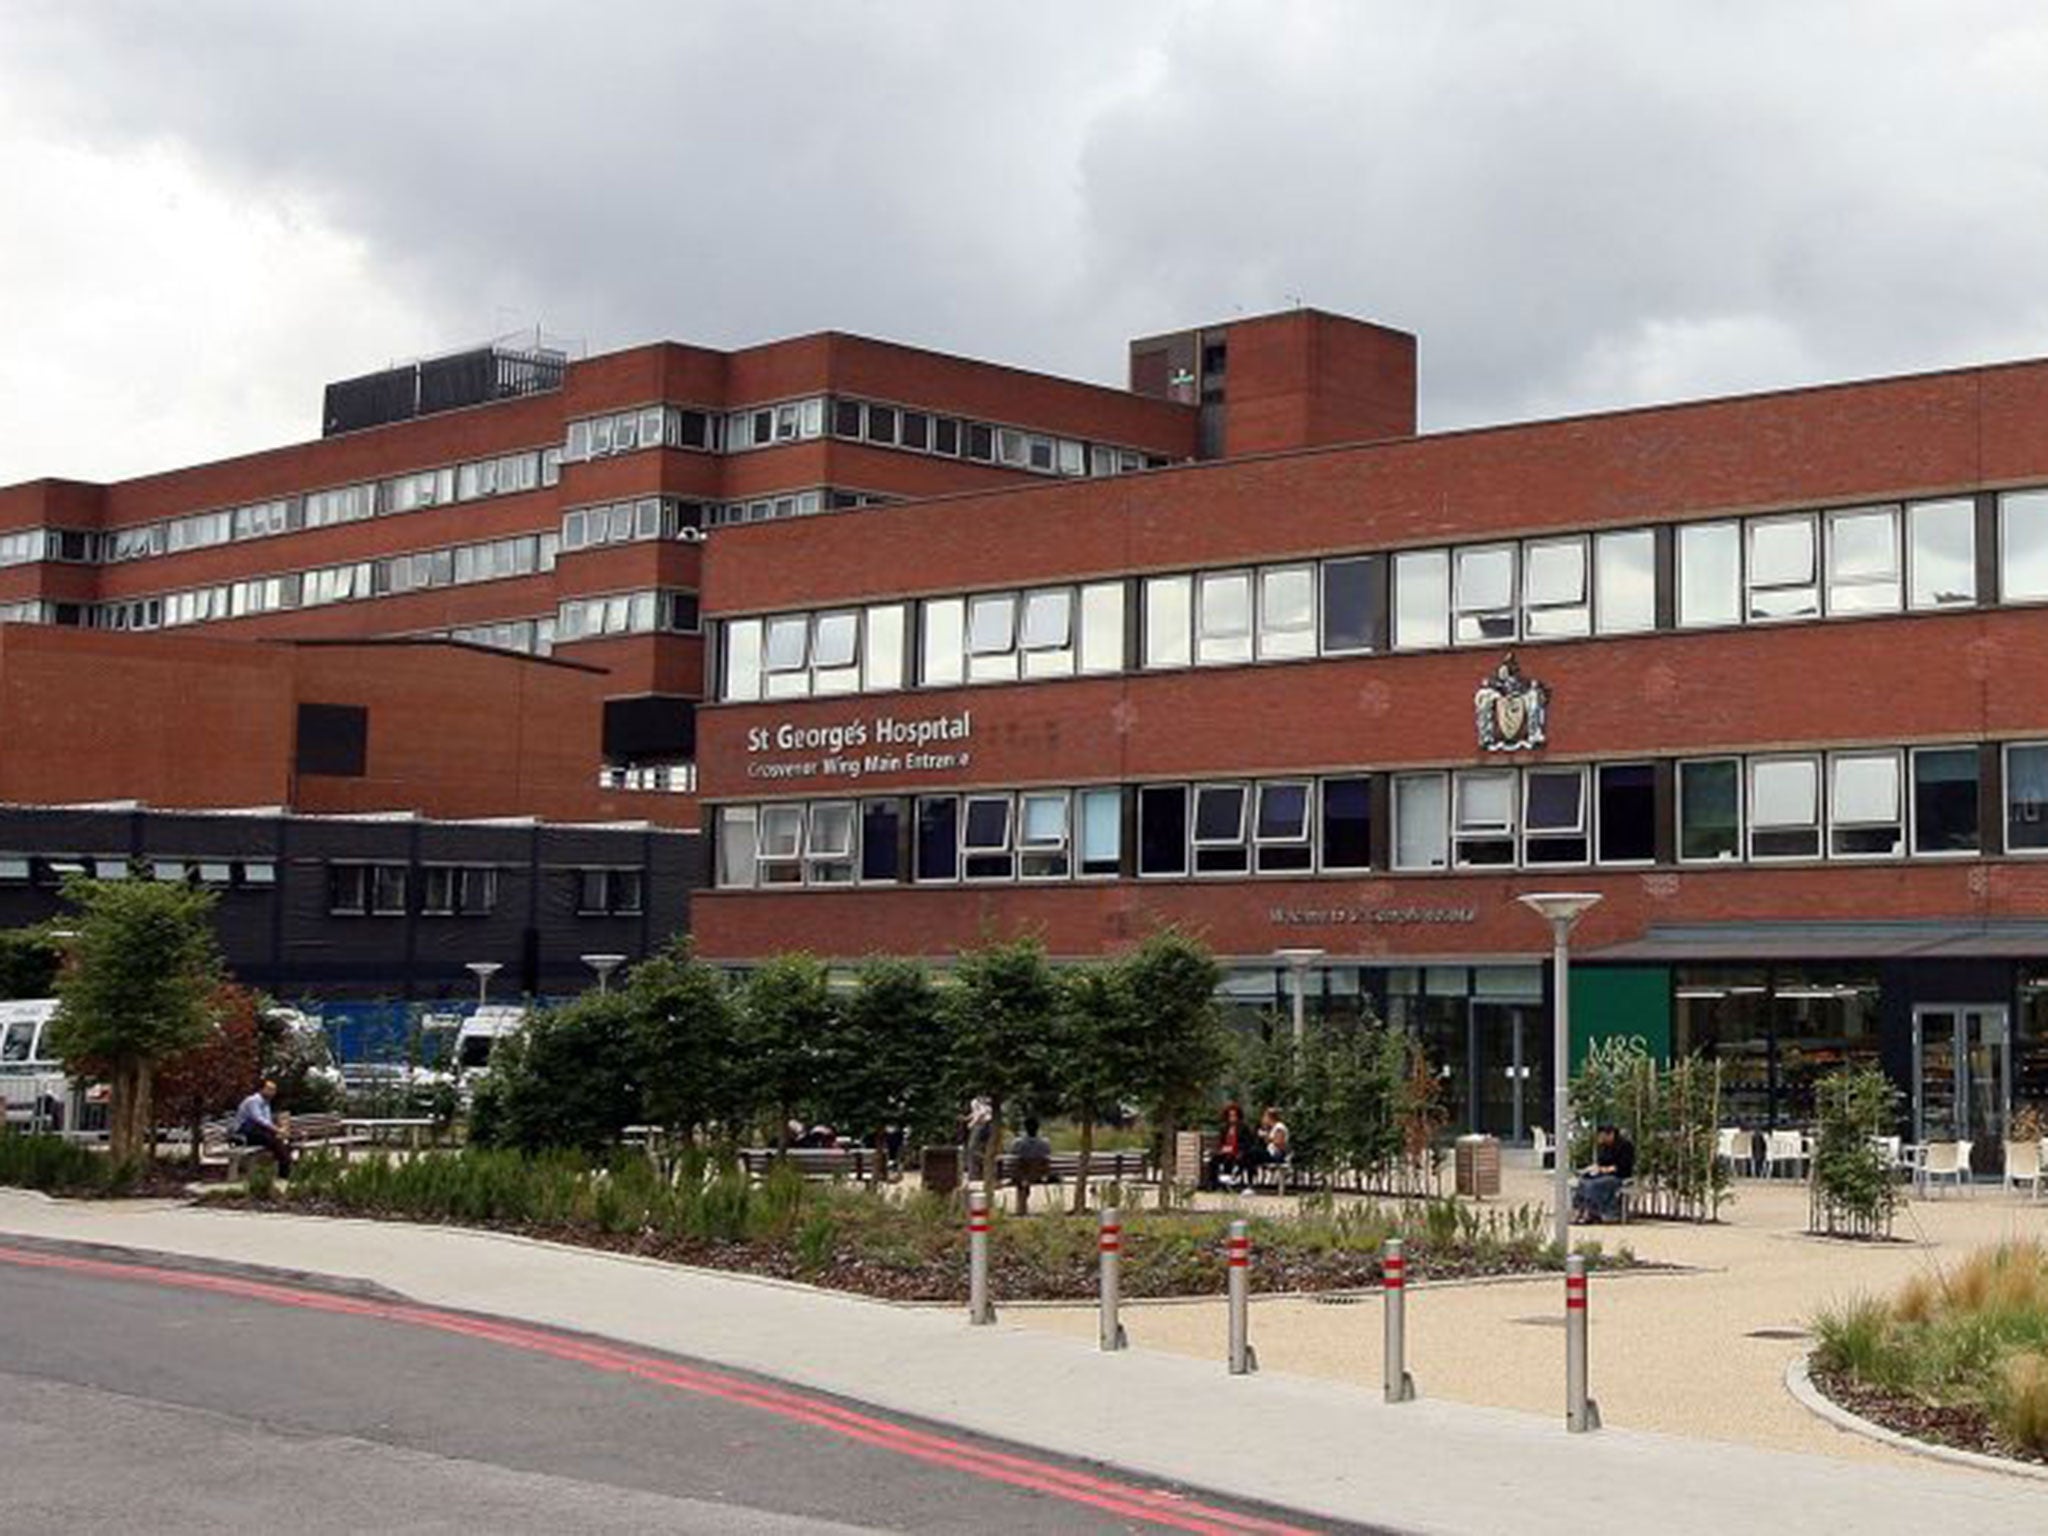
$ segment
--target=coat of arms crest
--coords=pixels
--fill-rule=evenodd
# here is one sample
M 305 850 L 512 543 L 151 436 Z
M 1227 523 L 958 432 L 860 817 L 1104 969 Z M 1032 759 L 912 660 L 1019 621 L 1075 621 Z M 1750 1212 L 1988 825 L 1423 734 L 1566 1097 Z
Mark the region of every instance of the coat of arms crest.
M 1530 750 L 1545 745 L 1549 688 L 1539 681 L 1524 678 L 1515 655 L 1510 651 L 1492 674 L 1484 679 L 1475 694 L 1475 720 L 1479 746 L 1488 751 Z

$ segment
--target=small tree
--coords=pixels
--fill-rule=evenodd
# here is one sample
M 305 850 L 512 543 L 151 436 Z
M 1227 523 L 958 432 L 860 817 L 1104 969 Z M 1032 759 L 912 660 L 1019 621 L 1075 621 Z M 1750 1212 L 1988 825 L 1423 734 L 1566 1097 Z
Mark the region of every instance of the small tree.
M 0 1000 L 41 999 L 51 996 L 63 959 L 62 949 L 43 926 L 0 931 Z
M 772 957 L 748 975 L 740 991 L 740 1037 L 750 1109 L 774 1112 L 777 1144 L 787 1150 L 791 1118 L 815 1106 L 827 1041 L 835 1029 L 837 1011 L 829 989 L 827 966 L 809 954 L 791 953 Z
M 1077 1214 L 1085 1209 L 1097 1125 L 1120 1117 L 1126 1103 L 1138 1101 L 1149 1082 L 1144 1012 L 1138 1007 L 1123 963 L 1112 962 L 1076 968 L 1063 976 L 1050 1067 L 1058 1105 L 1077 1122 L 1080 1133 L 1080 1165 L 1072 1196 L 1072 1208 Z
M 202 1042 L 159 1063 L 154 1086 L 155 1119 L 158 1123 L 183 1127 L 189 1133 L 189 1162 L 198 1166 L 205 1119 L 228 1111 L 253 1089 L 261 1069 L 257 995 L 225 981 L 214 990 L 212 1019 Z
M 1228 1044 L 1214 995 L 1221 981 L 1221 969 L 1204 944 L 1170 927 L 1155 933 L 1121 963 L 1135 1011 L 1133 1037 L 1143 1064 L 1140 1081 L 1161 1141 L 1160 1205 L 1164 1208 L 1172 1199 L 1171 1165 L 1176 1127 L 1202 1111 L 1208 1093 L 1228 1064 Z
M 876 1152 L 871 1177 L 878 1179 L 887 1156 L 888 1128 L 893 1123 L 919 1139 L 937 1130 L 943 1118 L 948 1044 L 938 993 L 925 966 L 913 961 L 878 957 L 867 960 L 857 971 L 854 990 L 841 1006 L 836 1028 L 825 1043 L 820 1089 L 826 1113 L 836 1126 L 872 1144 Z
M 1020 1102 L 1041 1108 L 1056 1101 L 1053 1040 L 1061 1003 L 1059 984 L 1037 940 L 1022 938 L 962 952 L 945 1003 L 952 1038 L 951 1065 L 956 1095 L 961 1099 L 983 1093 L 991 1100 L 992 1120 L 983 1158 L 982 1181 L 993 1188 L 1005 1108 Z
M 489 1070 L 478 1089 L 471 1122 L 472 1140 L 533 1152 L 554 1147 L 597 1151 L 617 1143 L 625 1126 L 639 1118 L 642 1100 L 637 1076 L 632 1006 L 625 994 L 588 992 L 557 1009 L 537 1014 L 519 1031 L 493 1046 Z
M 631 1016 L 632 1048 L 638 1067 L 646 1115 L 673 1135 L 695 1142 L 699 1128 L 714 1128 L 730 1139 L 749 1106 L 743 1078 L 736 1010 L 725 979 L 695 956 L 687 940 L 683 940 L 633 969 L 623 990 Z
M 1820 1078 L 1815 1087 L 1818 1122 L 1811 1172 L 1810 1229 L 1827 1235 L 1888 1236 L 1901 1197 L 1889 1159 L 1872 1138 L 1889 1133 L 1897 1115 L 1898 1092 L 1881 1068 L 1844 1068 Z
M 51 1030 L 55 1047 L 71 1076 L 106 1080 L 111 1087 L 110 1152 L 116 1164 L 130 1163 L 153 1152 L 152 1088 L 157 1064 L 206 1040 L 221 966 L 211 921 L 214 894 L 202 888 L 150 881 L 98 881 L 73 877 L 63 889 L 73 916 L 72 964 L 56 979 L 60 1006 Z

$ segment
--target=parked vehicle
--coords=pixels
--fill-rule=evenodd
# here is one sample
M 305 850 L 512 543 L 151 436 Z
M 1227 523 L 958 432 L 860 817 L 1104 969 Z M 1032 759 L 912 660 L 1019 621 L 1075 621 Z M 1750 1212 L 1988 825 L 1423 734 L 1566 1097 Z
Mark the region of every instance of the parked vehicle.
M 522 1005 L 486 1005 L 478 1008 L 464 1019 L 457 1033 L 453 1057 L 453 1066 L 459 1076 L 466 1079 L 479 1075 L 488 1067 L 491 1053 L 497 1041 L 518 1031 L 527 1022 L 527 1010 Z
M 59 1007 L 56 999 L 0 1001 L 0 1095 L 6 1122 L 12 1128 L 52 1131 L 79 1124 L 83 1106 L 76 1086 L 71 1083 L 49 1045 L 49 1025 Z

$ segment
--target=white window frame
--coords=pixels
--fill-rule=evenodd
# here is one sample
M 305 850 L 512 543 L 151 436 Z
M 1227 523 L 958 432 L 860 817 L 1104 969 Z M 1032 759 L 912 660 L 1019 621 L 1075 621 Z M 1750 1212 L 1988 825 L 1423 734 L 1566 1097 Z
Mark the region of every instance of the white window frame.
M 1254 595 L 1256 610 L 1255 659 L 1261 661 L 1286 660 L 1315 657 L 1319 644 L 1319 615 L 1320 572 L 1315 562 L 1295 562 L 1259 567 L 1254 574 Z M 1279 624 L 1269 615 L 1272 604 L 1269 588 L 1274 581 L 1289 578 L 1300 581 L 1306 588 L 1305 620 L 1289 624 Z
M 1254 660 L 1258 594 L 1254 570 L 1240 567 L 1198 573 L 1195 585 L 1194 622 L 1195 663 L 1200 666 L 1237 665 Z M 1211 592 L 1220 593 L 1232 587 L 1242 587 L 1242 622 L 1225 625 L 1212 612 Z
M 1739 755 L 1723 754 L 1681 759 L 1674 766 L 1675 855 L 1680 863 L 1704 867 L 1738 865 L 1744 862 L 1748 839 L 1748 775 L 1745 760 Z M 1730 764 L 1734 765 L 1735 797 L 1734 849 L 1727 854 L 1708 857 L 1685 854 L 1685 798 L 1686 770 L 1687 765 Z
M 1824 554 L 1818 520 L 1813 513 L 1790 513 L 1747 519 L 1743 526 L 1743 592 L 1742 615 L 1744 623 L 1769 624 L 1812 621 L 1824 616 Z M 1756 546 L 1759 536 L 1780 528 L 1804 527 L 1807 548 L 1807 576 L 1801 580 L 1764 582 L 1758 579 Z M 1811 591 L 1811 612 L 1774 614 L 1757 611 L 1760 597 Z
M 1746 758 L 1744 770 L 1746 808 L 1744 850 L 1749 863 L 1811 862 L 1825 857 L 1827 846 L 1827 781 L 1824 755 L 1814 752 L 1764 753 Z M 1790 764 L 1803 764 L 1812 771 L 1813 797 L 1811 822 L 1774 821 L 1760 824 L 1757 813 L 1759 771 Z M 1756 847 L 1759 833 L 1803 831 L 1810 826 L 1815 833 L 1813 853 L 1759 853 Z
M 1903 508 L 1895 504 L 1832 509 L 1824 515 L 1823 580 L 1824 612 L 1831 617 L 1873 616 L 1903 612 L 1906 604 Z M 1884 518 L 1890 529 L 1891 563 L 1889 575 L 1844 577 L 1838 572 L 1839 526 L 1847 521 Z M 1863 606 L 1844 602 L 1843 593 L 1883 592 L 1888 586 L 1891 600 L 1888 605 Z
M 1528 539 L 1521 547 L 1520 595 L 1522 600 L 1521 634 L 1530 640 L 1575 639 L 1592 635 L 1594 623 L 1594 578 L 1591 540 L 1586 534 Z M 1531 571 L 1543 551 L 1570 549 L 1576 553 L 1578 565 L 1578 596 L 1572 599 L 1538 601 L 1535 596 L 1536 584 Z M 1547 630 L 1544 623 L 1552 616 L 1578 614 L 1579 623 Z
M 1826 858 L 1851 862 L 1891 861 L 1906 857 L 1910 849 L 1909 802 L 1911 795 L 1904 754 L 1897 749 L 1853 749 L 1827 753 L 1825 766 L 1826 834 L 1823 845 Z M 1888 761 L 1892 768 L 1893 815 L 1888 819 L 1868 820 L 1845 820 L 1837 813 L 1839 767 L 1857 761 Z M 1840 852 L 1835 845 L 1835 832 L 1893 828 L 1898 836 L 1893 850 L 1873 852 Z
M 2018 859 L 2035 859 L 2048 858 L 2048 847 L 2034 848 L 2019 848 L 2012 845 L 2012 788 L 2014 781 L 2011 765 L 2012 755 L 2019 750 L 2038 750 L 2048 754 L 2048 740 L 2007 741 L 2001 744 L 2001 768 L 2000 777 L 2001 799 L 1999 808 L 2000 850 L 2006 857 Z M 2048 821 L 2048 803 L 2044 803 L 2043 821 Z
M 1458 770 L 1452 774 L 1449 798 L 1449 827 L 1452 868 L 1487 870 L 1517 867 L 1520 849 L 1520 816 L 1522 789 L 1517 769 L 1488 767 Z M 1468 826 L 1464 819 L 1463 792 L 1466 786 L 1481 780 L 1505 780 L 1507 785 L 1507 818 L 1499 822 L 1476 822 Z M 1506 843 L 1508 858 L 1501 862 L 1473 861 L 1464 856 L 1463 845 L 1469 842 Z
M 1584 867 L 1592 863 L 1595 851 L 1594 818 L 1591 802 L 1595 787 L 1589 764 L 1531 764 L 1520 771 L 1520 862 L 1524 867 L 1547 868 Z M 1531 820 L 1530 801 L 1534 785 L 1539 778 L 1575 779 L 1578 787 L 1576 824 L 1568 828 L 1536 828 Z M 1580 839 L 1585 845 L 1585 853 L 1576 859 L 1536 858 L 1529 853 L 1529 844 L 1538 841 Z
M 1913 859 L 1950 860 L 1983 858 L 1983 799 L 1985 787 L 1981 770 L 1981 757 L 1975 743 L 1960 743 L 1914 746 L 1907 752 L 1906 777 L 1904 788 L 1907 827 L 1906 854 Z M 1978 806 L 1975 847 L 1964 850 L 1924 850 L 1919 847 L 1918 765 L 1922 757 L 1935 753 L 1966 754 L 1972 759 Z M 2004 824 L 2001 806 L 2001 829 Z
M 1436 772 L 1395 773 L 1389 776 L 1390 862 L 1395 870 L 1405 872 L 1443 871 L 1452 867 L 1452 851 L 1450 831 L 1451 793 L 1448 773 Z M 1406 816 L 1402 791 L 1405 784 L 1434 781 L 1438 787 L 1439 801 L 1436 834 L 1437 859 L 1426 863 L 1404 862 L 1402 858 L 1402 832 Z
M 1505 645 L 1516 643 L 1521 635 L 1519 600 L 1521 587 L 1520 550 L 1513 542 L 1499 542 L 1456 547 L 1453 551 L 1450 616 L 1452 645 L 1462 647 Z M 1504 604 L 1479 604 L 1468 593 L 1468 566 L 1483 557 L 1497 557 L 1504 562 L 1507 574 L 1507 590 Z M 1483 625 L 1488 618 L 1504 618 L 1507 628 L 1504 634 L 1484 634 Z M 1465 629 L 1469 620 L 1475 628 L 1469 636 Z
M 1451 583 L 1451 554 L 1447 548 L 1396 551 L 1392 557 L 1389 580 L 1390 606 L 1390 646 L 1393 651 L 1419 651 L 1447 648 L 1452 634 Z M 1405 623 L 1404 594 L 1412 591 L 1434 599 L 1435 612 L 1428 616 L 1418 615 L 1418 624 Z

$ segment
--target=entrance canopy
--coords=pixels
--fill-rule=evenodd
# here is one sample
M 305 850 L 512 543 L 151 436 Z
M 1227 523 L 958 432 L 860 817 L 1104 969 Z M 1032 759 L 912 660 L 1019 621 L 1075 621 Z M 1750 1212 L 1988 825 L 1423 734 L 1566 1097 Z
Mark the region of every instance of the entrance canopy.
M 1584 952 L 1578 957 L 1588 961 L 1677 963 L 1726 961 L 1757 962 L 1775 959 L 2000 958 L 2017 959 L 2048 958 L 2048 921 L 2017 920 L 1972 922 L 1904 920 L 1863 922 L 1754 922 L 1650 927 L 1641 938 Z

